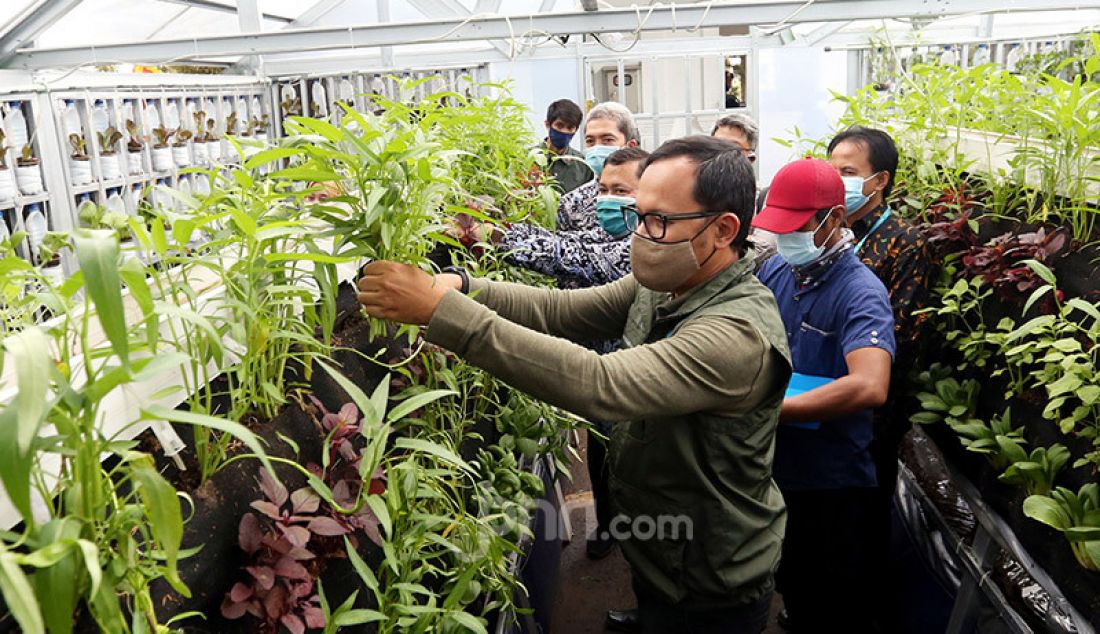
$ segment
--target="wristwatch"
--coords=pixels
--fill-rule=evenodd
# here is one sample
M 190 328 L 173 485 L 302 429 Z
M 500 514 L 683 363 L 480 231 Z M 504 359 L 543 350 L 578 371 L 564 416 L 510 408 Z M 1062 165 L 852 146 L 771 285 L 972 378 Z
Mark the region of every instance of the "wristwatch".
M 459 290 L 463 295 L 468 294 L 469 290 L 470 282 L 468 273 L 464 268 L 456 266 L 448 266 L 441 269 L 441 273 L 449 273 L 457 275 L 461 278 L 461 286 Z

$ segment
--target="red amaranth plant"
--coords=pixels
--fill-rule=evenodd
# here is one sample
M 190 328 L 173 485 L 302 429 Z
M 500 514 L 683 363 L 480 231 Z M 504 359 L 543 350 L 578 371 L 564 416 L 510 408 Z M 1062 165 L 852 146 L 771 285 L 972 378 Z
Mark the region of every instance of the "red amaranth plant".
M 1002 298 L 1022 303 L 1045 282 L 1031 268 L 1022 263 L 1032 259 L 1049 266 L 1049 260 L 1068 246 L 1069 241 L 1065 232 L 1059 229 L 1048 233 L 1041 227 L 1038 231 L 1020 234 L 1006 233 L 992 239 L 983 246 L 973 246 L 962 256 L 962 262 L 968 277 L 982 277 L 983 281 L 995 289 Z

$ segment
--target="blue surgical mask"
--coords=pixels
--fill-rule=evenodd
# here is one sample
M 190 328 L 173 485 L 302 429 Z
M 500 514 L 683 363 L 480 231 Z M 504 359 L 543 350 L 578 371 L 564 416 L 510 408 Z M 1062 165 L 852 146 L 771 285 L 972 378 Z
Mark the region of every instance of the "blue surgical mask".
M 776 246 L 778 254 L 783 257 L 786 262 L 794 266 L 800 266 L 808 263 L 820 257 L 824 251 L 824 247 L 815 245 L 814 240 L 814 231 L 806 232 L 797 231 L 789 233 L 776 235 Z
M 621 148 L 617 146 L 605 145 L 597 145 L 585 149 L 585 160 L 598 178 L 602 172 L 606 158 Z
M 559 150 L 561 150 L 568 147 L 575 133 L 565 133 L 550 127 L 547 134 L 551 145 Z
M 853 214 L 863 207 L 868 201 L 870 197 L 863 193 L 863 184 L 878 174 L 876 173 L 865 179 L 858 176 L 847 176 L 841 177 L 845 187 L 845 202 L 846 216 Z
M 827 243 L 832 236 L 832 232 L 826 238 L 820 247 L 815 244 L 814 237 L 824 222 L 823 220 L 814 230 L 802 232 L 798 231 L 785 234 L 776 234 L 776 246 L 778 254 L 782 256 L 787 263 L 793 266 L 803 266 L 821 257 L 825 252 Z M 833 233 L 840 227 L 842 223 L 838 223 L 834 228 Z
M 600 225 L 607 233 L 616 238 L 624 236 L 629 233 L 622 210 L 623 206 L 636 204 L 634 197 L 611 195 L 605 195 L 596 197 L 596 213 Z

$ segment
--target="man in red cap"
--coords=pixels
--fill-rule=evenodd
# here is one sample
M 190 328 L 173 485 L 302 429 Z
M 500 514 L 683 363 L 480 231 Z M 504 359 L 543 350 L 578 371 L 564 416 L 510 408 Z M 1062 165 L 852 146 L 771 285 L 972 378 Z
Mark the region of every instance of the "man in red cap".
M 774 475 L 788 505 L 788 524 L 777 581 L 793 632 L 858 634 L 877 631 L 866 597 L 871 596 L 872 564 L 868 545 L 879 505 L 874 504 L 876 469 L 870 453 L 873 409 L 886 401 L 895 346 L 893 313 L 884 284 L 854 255 L 851 231 L 845 227 L 845 187 L 837 171 L 826 161 L 806 159 L 787 164 L 776 174 L 764 206 L 752 225 L 776 233 L 778 255 L 765 262 L 757 276 L 775 294 L 791 351 L 794 372 L 781 411 L 774 458 Z

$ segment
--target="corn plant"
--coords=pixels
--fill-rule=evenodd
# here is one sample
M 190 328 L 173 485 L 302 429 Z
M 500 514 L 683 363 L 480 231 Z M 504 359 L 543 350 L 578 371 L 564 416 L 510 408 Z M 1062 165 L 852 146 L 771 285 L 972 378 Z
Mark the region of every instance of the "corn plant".
M 115 632 L 164 631 L 157 622 L 148 584 L 161 576 L 185 596 L 189 593 L 176 572 L 183 527 L 180 497 L 156 470 L 151 458 L 134 450 L 136 443 L 103 434 L 100 425 L 102 400 L 119 385 L 145 381 L 179 362 L 178 355 L 159 349 L 149 289 L 143 271 L 119 266 L 119 244 L 113 232 L 80 230 L 72 238 L 81 270 L 57 292 L 71 301 L 82 290 L 80 310 L 62 312 L 52 339 L 35 326 L 5 338 L 4 348 L 15 367 L 16 397 L 0 411 L 3 458 L 0 462 L 0 482 L 23 520 L 23 533 L 0 535 L 0 592 L 24 632 L 71 632 L 77 606 L 83 603 L 101 630 Z M 227 420 L 194 418 L 189 422 L 212 426 L 238 437 L 266 463 L 259 440 L 246 429 Z M 145 317 L 133 325 L 126 324 L 121 293 L 125 283 Z M 150 410 L 143 415 L 153 419 L 179 419 L 178 413 Z M 93 315 L 106 340 L 101 344 L 91 338 Z M 48 455 L 60 461 L 59 471 L 48 470 Z M 112 464 L 102 462 L 106 454 L 119 458 Z M 44 506 L 45 512 L 35 510 L 34 499 Z

